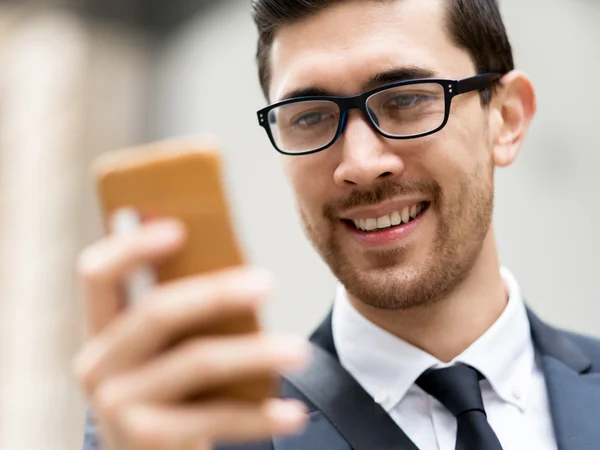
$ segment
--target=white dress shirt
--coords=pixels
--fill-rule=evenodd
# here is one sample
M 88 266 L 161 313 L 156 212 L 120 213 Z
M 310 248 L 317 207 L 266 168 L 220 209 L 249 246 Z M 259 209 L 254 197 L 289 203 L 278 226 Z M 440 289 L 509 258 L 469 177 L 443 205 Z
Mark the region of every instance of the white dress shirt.
M 341 363 L 363 387 L 388 413 L 420 450 L 455 450 L 457 419 L 440 403 L 417 386 L 414 381 L 428 368 L 442 368 L 459 362 L 470 365 L 480 371 L 486 378 L 481 383 L 483 400 L 489 422 L 505 450 L 551 450 L 557 448 L 543 372 L 536 357 L 525 306 L 517 282 L 509 271 L 502 267 L 501 274 L 509 292 L 509 300 L 506 308 L 497 321 L 475 342 L 449 364 L 445 364 L 436 358 L 378 327 L 356 311 L 349 301 L 343 286 L 339 286 L 334 305 L 332 321 L 333 338 Z

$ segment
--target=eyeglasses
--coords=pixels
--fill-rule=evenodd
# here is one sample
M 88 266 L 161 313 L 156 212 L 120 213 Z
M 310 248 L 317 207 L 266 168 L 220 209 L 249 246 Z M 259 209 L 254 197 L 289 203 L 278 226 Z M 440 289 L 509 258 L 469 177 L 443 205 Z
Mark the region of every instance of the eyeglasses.
M 271 142 L 278 152 L 288 155 L 304 155 L 319 152 L 333 145 L 343 132 L 347 121 L 348 111 L 355 109 L 360 109 L 376 131 L 387 138 L 394 139 L 414 139 L 433 134 L 444 128 L 448 121 L 452 99 L 459 95 L 488 88 L 503 76 L 499 73 L 485 73 L 460 80 L 428 79 L 420 79 L 398 82 L 380 87 L 359 95 L 349 97 L 327 96 L 314 96 L 289 99 L 269 106 L 257 112 L 259 124 L 265 129 Z

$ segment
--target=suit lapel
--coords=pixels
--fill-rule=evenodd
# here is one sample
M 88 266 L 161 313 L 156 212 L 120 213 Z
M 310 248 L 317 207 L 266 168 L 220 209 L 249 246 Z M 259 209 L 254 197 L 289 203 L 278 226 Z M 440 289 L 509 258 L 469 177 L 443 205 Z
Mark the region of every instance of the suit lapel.
M 348 443 L 323 415 L 320 411 L 314 411 L 309 414 L 308 423 L 304 430 L 298 435 L 282 438 L 275 438 L 273 441 L 273 450 L 352 450 Z
M 417 448 L 391 418 L 345 370 L 339 363 L 333 340 L 331 324 L 331 314 L 311 336 L 311 342 L 315 345 L 313 362 L 306 372 L 300 375 L 291 376 L 283 383 L 283 396 L 296 398 L 305 402 L 311 411 L 308 425 L 302 434 L 290 438 L 274 440 L 274 450 L 369 450 L 377 448 L 389 450 L 417 450 Z M 310 401 L 311 397 L 318 404 L 318 408 Z
M 541 357 L 547 388 L 556 437 L 559 450 L 593 450 L 598 448 L 600 441 L 600 373 L 593 371 L 591 361 L 566 335 L 541 322 L 533 313 L 529 312 L 533 340 L 537 350 Z
M 273 450 L 352 450 L 350 446 L 337 430 L 323 415 L 311 401 L 299 390 L 291 383 L 287 380 L 283 379 L 281 390 L 281 396 L 285 398 L 293 398 L 302 401 L 309 408 L 309 419 L 307 424 L 303 431 L 297 435 L 281 438 L 275 438 L 273 441 Z
M 593 369 L 591 361 L 567 335 L 547 325 L 537 318 L 532 312 L 528 311 L 533 341 L 537 351 L 541 358 L 549 399 L 551 412 L 558 446 L 558 450 L 597 450 L 600 442 L 600 372 Z M 312 450 L 352 450 L 336 429 L 296 387 L 284 380 L 283 389 L 284 396 L 297 398 L 307 403 L 311 410 L 309 425 L 301 435 L 286 439 L 275 440 L 274 445 L 275 450 L 304 450 L 308 447 Z M 330 314 L 311 337 L 311 342 L 327 352 L 334 357 L 338 358 L 333 339 Z M 407 437 L 401 439 L 397 448 L 411 450 L 417 449 Z M 370 436 L 364 435 L 367 442 Z M 399 432 L 405 437 L 404 433 L 398 428 Z M 344 396 L 344 392 L 338 394 Z
M 339 360 L 338 354 L 335 345 L 333 338 L 332 323 L 332 310 L 325 319 L 313 333 L 310 338 L 310 341 L 326 351 L 337 359 Z

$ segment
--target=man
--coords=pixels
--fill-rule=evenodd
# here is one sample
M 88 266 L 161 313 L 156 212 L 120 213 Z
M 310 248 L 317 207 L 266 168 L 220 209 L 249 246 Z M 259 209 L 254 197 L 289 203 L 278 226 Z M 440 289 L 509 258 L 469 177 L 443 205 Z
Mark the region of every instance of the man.
M 282 156 L 282 165 L 294 192 L 305 233 L 341 283 L 331 313 L 312 338 L 324 370 L 307 383 L 321 388 L 321 398 L 295 378 L 283 382 L 283 399 L 256 406 L 215 401 L 182 402 L 185 398 L 217 384 L 275 370 L 296 370 L 306 365 L 308 350 L 302 342 L 276 337 L 204 338 L 172 347 L 164 346 L 179 331 L 259 305 L 268 292 L 268 276 L 248 268 L 155 288 L 138 309 L 121 312 L 118 285 L 134 266 L 170 255 L 186 240 L 178 223 L 166 220 L 147 226 L 132 238 L 109 238 L 89 248 L 80 260 L 92 337 L 77 362 L 77 373 L 91 401 L 97 426 L 89 425 L 85 442 L 88 450 L 99 446 L 98 437 L 106 449 L 210 449 L 225 443 L 238 450 L 313 450 L 363 448 L 447 449 L 600 449 L 600 341 L 552 329 L 525 308 L 516 279 L 499 265 L 492 227 L 494 169 L 513 164 L 536 108 L 534 88 L 526 75 L 514 70 L 510 45 L 495 0 L 254 0 L 253 9 L 260 36 L 258 58 L 262 87 L 272 105 L 258 112 L 258 121 Z M 308 405 L 308 416 L 297 400 Z

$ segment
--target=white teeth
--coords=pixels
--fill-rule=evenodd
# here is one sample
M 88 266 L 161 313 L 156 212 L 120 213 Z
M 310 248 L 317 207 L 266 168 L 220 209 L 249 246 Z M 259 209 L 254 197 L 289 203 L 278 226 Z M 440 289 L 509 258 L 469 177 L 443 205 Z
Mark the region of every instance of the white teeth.
M 406 207 L 399 211 L 395 211 L 389 215 L 378 217 L 380 218 L 362 218 L 353 220 L 354 225 L 359 229 L 365 231 L 372 231 L 378 229 L 383 229 L 400 225 L 403 223 L 409 223 L 411 219 L 415 218 L 423 211 L 424 207 L 422 203 L 410 207 Z
M 390 227 L 392 223 L 391 220 L 390 216 L 389 215 L 387 216 L 383 216 L 378 218 L 377 221 L 377 228 L 386 228 Z
M 417 205 L 413 205 L 410 210 L 410 217 L 414 219 L 417 215 Z
M 404 207 L 401 213 L 401 215 L 403 223 L 408 223 L 410 219 L 409 207 Z
M 371 231 L 377 228 L 377 219 L 371 218 L 367 219 L 366 218 L 365 228 L 367 231 Z

